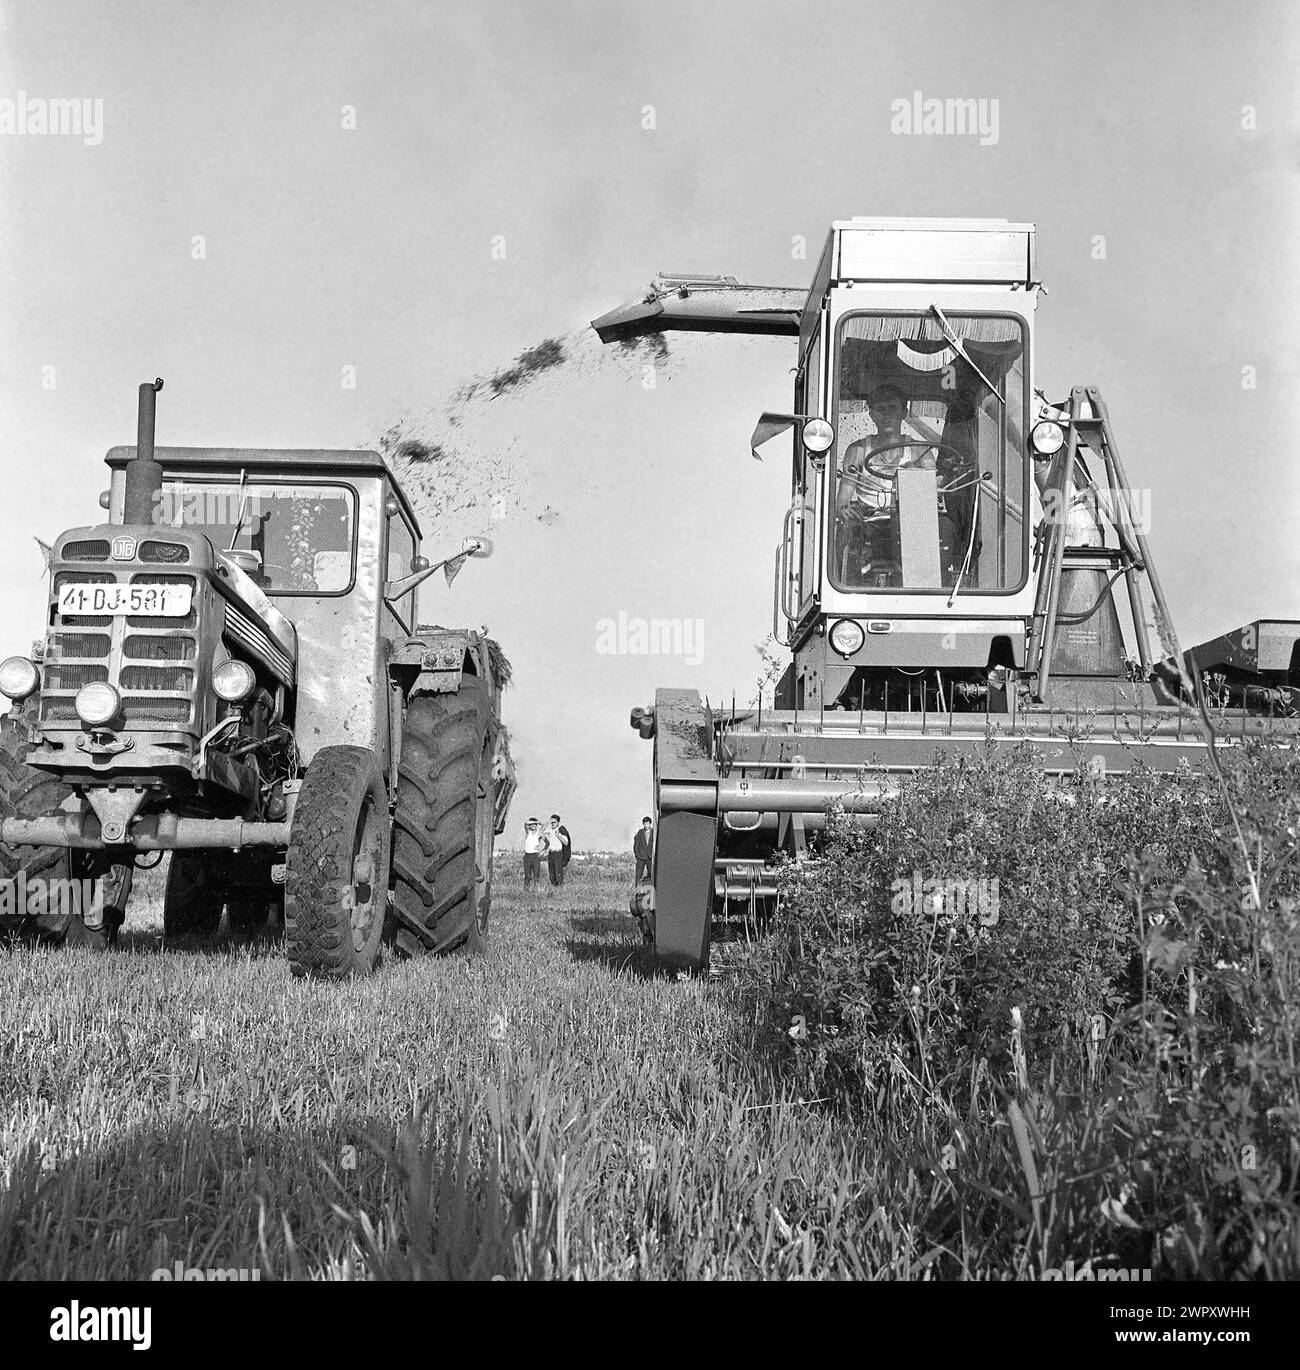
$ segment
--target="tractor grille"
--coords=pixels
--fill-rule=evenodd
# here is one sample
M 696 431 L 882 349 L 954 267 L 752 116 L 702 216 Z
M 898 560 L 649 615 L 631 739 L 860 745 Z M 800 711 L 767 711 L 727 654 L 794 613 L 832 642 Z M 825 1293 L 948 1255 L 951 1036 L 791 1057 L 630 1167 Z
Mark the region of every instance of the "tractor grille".
M 187 699 L 142 695 L 131 699 L 129 707 L 129 720 L 137 724 L 184 724 L 189 722 L 191 714 L 191 702 Z
M 75 692 L 87 684 L 108 679 L 108 665 L 76 664 L 57 663 L 46 667 L 44 676 L 46 688 L 52 691 L 68 691 Z
M 152 667 L 127 665 L 121 670 L 120 683 L 122 690 L 128 692 L 187 693 L 193 688 L 193 670 L 175 667 Z
M 196 653 L 196 644 L 193 638 L 142 634 L 131 634 L 126 637 L 124 645 L 124 656 L 136 660 L 163 661 L 178 662 L 192 660 Z
M 189 549 L 185 544 L 152 540 L 141 542 L 138 553 L 139 559 L 144 562 L 176 564 L 187 563 L 190 559 Z
M 183 618 L 164 619 L 127 615 L 120 684 L 123 695 L 123 711 L 129 723 L 184 723 L 190 720 L 193 707 L 194 671 L 183 667 L 151 664 L 159 662 L 191 661 L 196 657 L 197 592 L 189 613 Z M 140 585 L 185 584 L 195 586 L 194 575 L 138 572 L 131 575 L 130 583 Z M 156 546 L 174 545 L 157 542 Z
M 55 651 L 58 660 L 81 659 L 99 660 L 107 658 L 111 647 L 111 636 L 106 633 L 82 633 L 69 631 L 59 633 L 51 638 L 45 661 L 53 661 Z
M 106 540 L 98 539 L 71 541 L 62 548 L 62 559 L 70 561 L 100 561 L 107 560 L 109 555 L 109 545 Z
M 45 649 L 41 713 L 42 721 L 76 724 L 75 693 L 91 681 L 110 681 L 121 691 L 126 726 L 184 725 L 193 719 L 195 676 L 193 665 L 197 655 L 197 587 L 195 575 L 122 570 L 122 578 L 135 585 L 189 584 L 196 594 L 190 611 L 183 619 L 142 616 L 59 616 L 54 611 Z M 112 573 L 59 572 L 54 579 L 55 604 L 62 585 L 68 581 L 106 583 L 120 578 Z M 180 546 L 158 542 L 157 547 Z

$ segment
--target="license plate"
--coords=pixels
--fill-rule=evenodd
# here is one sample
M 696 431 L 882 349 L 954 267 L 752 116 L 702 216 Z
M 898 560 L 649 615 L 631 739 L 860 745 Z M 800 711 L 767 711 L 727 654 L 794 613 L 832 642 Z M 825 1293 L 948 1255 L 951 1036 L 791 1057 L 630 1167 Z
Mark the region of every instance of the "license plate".
M 190 612 L 193 586 L 186 584 L 146 585 L 72 583 L 60 587 L 58 609 L 60 615 L 102 616 L 125 615 L 148 617 L 183 617 Z

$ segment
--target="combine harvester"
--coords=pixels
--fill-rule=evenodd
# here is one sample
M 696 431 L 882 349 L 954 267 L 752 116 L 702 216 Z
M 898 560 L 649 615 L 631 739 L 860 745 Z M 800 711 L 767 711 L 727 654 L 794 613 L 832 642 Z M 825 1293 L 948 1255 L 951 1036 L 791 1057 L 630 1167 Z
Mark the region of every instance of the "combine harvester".
M 1034 388 L 1035 226 L 997 220 L 857 219 L 833 223 L 810 290 L 748 286 L 728 277 L 660 277 L 646 298 L 593 321 L 606 344 L 670 330 L 787 335 L 799 345 L 793 413 L 761 415 L 751 447 L 794 428 L 792 492 L 775 558 L 774 636 L 793 656 L 775 690 L 775 709 L 714 709 L 693 690 L 660 689 L 653 707 L 633 709 L 631 725 L 654 744 L 654 804 L 658 832 L 652 884 L 633 895 L 662 961 L 691 971 L 708 966 L 712 914 L 731 900 L 764 905 L 776 895 L 773 865 L 781 852 L 799 855 L 836 805 L 869 826 L 903 775 L 946 755 L 1028 742 L 1058 776 L 1126 770 L 1139 762 L 1162 772 L 1206 760 L 1200 681 L 1211 676 L 1218 729 L 1226 741 L 1296 734 L 1300 689 L 1300 621 L 1256 621 L 1180 656 L 1139 511 L 1098 389 L 1080 386 L 1052 405 Z

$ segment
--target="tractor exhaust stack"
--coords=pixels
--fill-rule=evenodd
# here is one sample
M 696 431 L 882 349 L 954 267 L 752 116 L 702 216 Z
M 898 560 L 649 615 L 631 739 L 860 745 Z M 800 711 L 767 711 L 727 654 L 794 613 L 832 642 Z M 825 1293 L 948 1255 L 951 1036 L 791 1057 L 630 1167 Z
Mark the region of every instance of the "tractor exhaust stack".
M 139 388 L 136 454 L 126 467 L 123 522 L 128 525 L 155 523 L 155 505 L 163 483 L 163 471 L 155 456 L 156 393 L 163 388 L 163 380 L 159 377 L 153 382 L 142 383 Z

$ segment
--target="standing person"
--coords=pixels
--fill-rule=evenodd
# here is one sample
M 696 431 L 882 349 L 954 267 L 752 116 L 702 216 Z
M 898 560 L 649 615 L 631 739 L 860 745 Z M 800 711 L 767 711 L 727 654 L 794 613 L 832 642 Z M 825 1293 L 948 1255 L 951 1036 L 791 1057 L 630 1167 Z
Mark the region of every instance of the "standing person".
M 648 815 L 642 819 L 642 826 L 634 836 L 633 851 L 636 862 L 635 883 L 639 884 L 643 877 L 650 878 L 652 870 L 654 838 L 652 819 Z
M 551 886 L 562 887 L 564 882 L 564 868 L 569 858 L 570 838 L 567 828 L 561 825 L 559 814 L 552 814 L 549 827 L 546 833 L 548 867 Z
M 546 840 L 542 832 L 540 822 L 536 817 L 530 817 L 524 824 L 524 844 L 523 848 L 524 882 L 525 888 L 540 886 L 541 864 L 541 856 L 546 847 Z
M 558 815 L 552 815 L 558 826 L 558 831 L 564 842 L 562 864 L 566 871 L 572 856 L 572 844 L 570 832 L 563 824 Z

